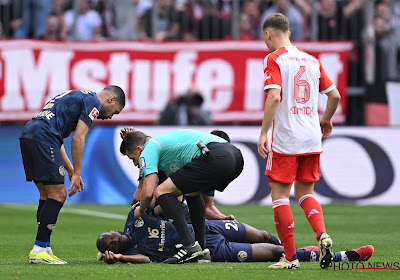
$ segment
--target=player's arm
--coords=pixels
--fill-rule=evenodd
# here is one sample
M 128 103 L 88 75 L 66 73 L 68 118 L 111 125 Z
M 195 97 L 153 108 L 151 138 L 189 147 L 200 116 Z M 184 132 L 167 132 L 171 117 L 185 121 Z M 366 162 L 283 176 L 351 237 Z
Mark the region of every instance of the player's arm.
M 133 196 L 133 200 L 136 201 L 140 201 L 140 197 L 143 186 L 143 181 L 142 177 L 139 181 L 138 179 L 138 185 L 136 190 Z
M 78 191 L 83 190 L 83 182 L 81 178 L 81 168 L 82 158 L 85 142 L 85 138 L 88 132 L 89 128 L 83 120 L 79 120 L 71 141 L 71 151 L 74 171 L 71 180 L 71 185 L 68 190 L 70 198 L 73 195 Z
M 205 203 L 205 209 L 206 219 L 211 220 L 233 220 L 235 219 L 233 215 L 232 214 L 228 216 L 225 215 L 220 212 L 214 204 L 214 196 L 208 196 L 204 194 L 202 194 L 203 199 Z
M 142 216 L 145 211 L 150 204 L 153 198 L 153 195 L 158 182 L 158 177 L 157 173 L 153 173 L 149 174 L 143 178 L 143 187 L 141 191 L 140 198 L 140 207 L 136 208 L 135 211 L 135 218 L 137 219 L 141 216 Z
M 67 170 L 69 179 L 71 182 L 71 178 L 74 170 L 73 166 L 68 157 L 66 153 L 64 145 L 62 145 L 60 149 L 60 153 L 65 166 L 66 171 Z
M 113 264 L 117 262 L 129 263 L 138 264 L 151 263 L 151 260 L 147 256 L 139 254 L 135 255 L 130 255 L 114 254 L 114 253 L 110 251 L 106 251 L 103 255 L 103 261 L 108 264 Z
M 331 120 L 339 104 L 340 100 L 340 94 L 336 87 L 326 94 L 328 97 L 326 108 L 323 116 L 320 122 L 321 130 L 323 136 L 321 137 L 325 138 L 329 136 L 331 134 L 333 126 Z
M 269 153 L 267 133 L 272 124 L 279 106 L 281 98 L 281 90 L 275 88 L 271 88 L 267 90 L 267 97 L 265 103 L 264 114 L 258 146 L 258 153 L 264 160 L 267 156 L 268 151 Z

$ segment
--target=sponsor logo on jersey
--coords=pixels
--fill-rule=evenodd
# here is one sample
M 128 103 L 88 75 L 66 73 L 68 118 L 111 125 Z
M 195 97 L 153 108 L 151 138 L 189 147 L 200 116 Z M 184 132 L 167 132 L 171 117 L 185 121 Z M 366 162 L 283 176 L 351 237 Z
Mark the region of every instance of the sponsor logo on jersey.
M 140 157 L 139 160 L 140 173 L 141 172 L 143 172 L 146 167 L 146 162 L 144 157 Z
M 176 172 L 179 168 L 179 166 L 175 163 L 174 163 L 170 165 L 170 170 L 174 172 Z
M 89 116 L 92 121 L 99 116 L 99 112 L 97 108 L 95 106 L 90 113 Z
M 248 256 L 247 252 L 243 251 L 239 251 L 237 255 L 237 259 L 241 262 L 247 261 L 246 260 Z
M 59 172 L 61 176 L 65 176 L 65 167 L 64 166 L 60 166 L 59 168 Z

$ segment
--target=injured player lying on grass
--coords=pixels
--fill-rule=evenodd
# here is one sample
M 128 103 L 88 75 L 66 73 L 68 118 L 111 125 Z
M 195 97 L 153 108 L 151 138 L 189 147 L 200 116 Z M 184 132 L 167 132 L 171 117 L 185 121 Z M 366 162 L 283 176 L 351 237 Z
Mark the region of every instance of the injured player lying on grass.
M 134 220 L 134 210 L 140 203 L 136 203 L 132 208 L 128 216 L 123 232 L 113 231 L 102 233 L 97 240 L 97 247 L 99 251 L 97 259 L 112 264 L 117 262 L 140 263 L 162 262 L 175 254 L 180 242 L 178 234 L 171 222 L 144 214 L 141 220 Z M 278 239 L 264 230 L 260 230 L 235 220 L 216 220 L 206 222 L 206 248 L 202 257 L 192 261 L 197 262 L 270 262 L 277 261 L 283 256 L 284 250 Z M 333 262 L 358 261 L 366 261 L 372 256 L 374 249 L 370 244 L 356 249 L 334 253 Z M 318 246 L 307 246 L 297 250 L 299 261 L 307 262 L 319 260 Z M 191 225 L 189 225 L 193 235 L 194 233 Z

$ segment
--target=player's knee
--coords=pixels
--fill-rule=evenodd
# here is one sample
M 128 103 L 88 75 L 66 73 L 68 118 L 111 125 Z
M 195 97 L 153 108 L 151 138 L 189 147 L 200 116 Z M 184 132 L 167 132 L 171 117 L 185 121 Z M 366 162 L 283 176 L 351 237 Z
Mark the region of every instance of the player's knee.
M 281 246 L 278 245 L 274 246 L 272 250 L 274 261 L 278 261 L 282 256 L 282 255 L 284 252 L 284 247 L 282 246 Z
M 156 198 L 157 198 L 166 192 L 162 189 L 163 188 L 159 186 L 159 188 L 158 186 L 155 190 L 155 194 Z
M 270 239 L 270 235 L 267 231 L 261 230 L 257 230 L 257 236 L 256 234 L 258 241 L 257 239 L 257 243 L 269 243 Z

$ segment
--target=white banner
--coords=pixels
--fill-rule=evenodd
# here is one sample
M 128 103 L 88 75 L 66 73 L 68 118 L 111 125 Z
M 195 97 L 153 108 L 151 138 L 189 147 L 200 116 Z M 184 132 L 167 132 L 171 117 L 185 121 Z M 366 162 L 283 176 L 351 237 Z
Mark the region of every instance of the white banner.
M 355 203 L 361 205 L 400 205 L 400 148 L 398 144 L 400 137 L 400 129 L 390 128 L 376 128 L 334 127 L 333 133 L 323 143 L 324 152 L 321 156 L 321 161 L 320 165 L 322 176 L 320 181 L 315 184 L 315 196 L 322 204 L 339 203 Z M 242 174 L 222 192 L 216 192 L 216 202 L 223 204 L 242 204 L 251 202 L 271 205 L 270 190 L 265 174 L 264 176 L 265 162 L 257 153 L 257 145 L 260 127 L 219 127 L 228 133 L 233 144 L 240 148 L 244 156 L 245 165 Z M 177 127 L 135 127 L 140 130 L 153 137 L 176 128 Z M 197 129 L 209 132 L 217 127 L 194 127 Z

